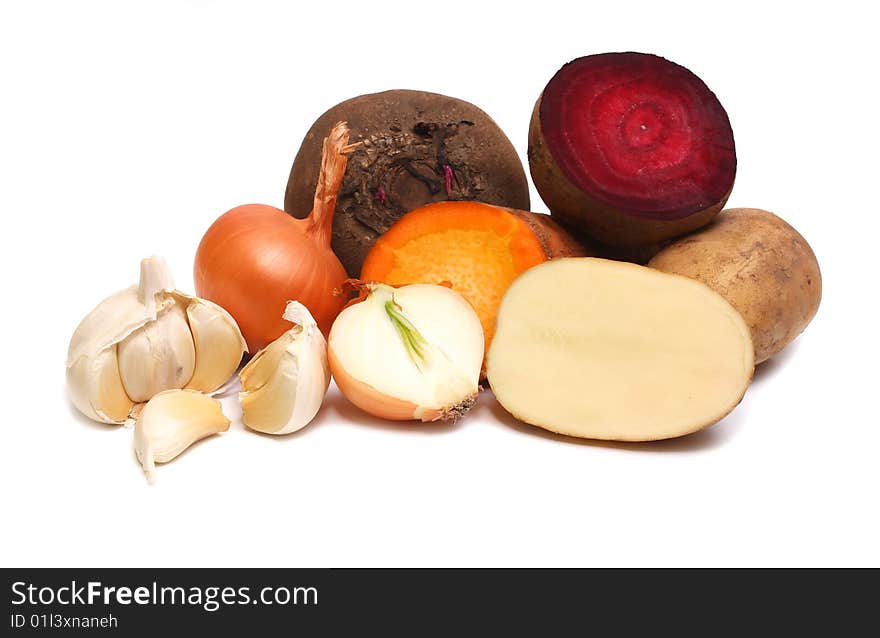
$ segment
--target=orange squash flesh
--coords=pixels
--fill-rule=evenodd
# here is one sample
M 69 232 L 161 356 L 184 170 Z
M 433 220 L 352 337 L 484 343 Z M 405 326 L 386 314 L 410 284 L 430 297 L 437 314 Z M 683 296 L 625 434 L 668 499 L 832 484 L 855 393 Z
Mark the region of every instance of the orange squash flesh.
M 406 214 L 379 238 L 368 254 L 362 268 L 361 280 L 378 281 L 394 286 L 418 283 L 440 284 L 447 282 L 472 304 L 481 322 L 487 350 L 494 333 L 495 316 L 503 294 L 518 275 L 529 268 L 547 260 L 548 256 L 540 240 L 524 220 L 506 209 L 477 202 L 436 202 L 416 209 Z

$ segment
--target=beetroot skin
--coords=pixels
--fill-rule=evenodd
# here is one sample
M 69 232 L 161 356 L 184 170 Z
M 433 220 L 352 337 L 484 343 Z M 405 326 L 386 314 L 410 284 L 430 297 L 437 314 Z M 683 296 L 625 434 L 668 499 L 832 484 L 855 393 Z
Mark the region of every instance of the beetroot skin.
M 533 112 L 529 143 L 530 168 L 535 185 L 554 217 L 608 244 L 632 246 L 661 241 L 706 225 L 722 208 L 732 190 L 736 169 L 735 144 L 728 116 L 715 95 L 698 77 L 686 68 L 657 56 L 639 53 L 612 53 L 582 57 L 565 65 L 548 83 Z
M 316 121 L 306 135 L 293 163 L 285 195 L 285 211 L 296 217 L 306 217 L 312 209 L 323 138 L 336 122 L 347 121 L 353 142 L 361 144 L 349 157 L 343 184 L 338 196 L 332 230 L 332 247 L 351 277 L 358 277 L 363 261 L 376 240 L 407 212 L 432 202 L 472 200 L 522 210 L 529 210 L 529 190 L 525 172 L 518 154 L 506 135 L 488 115 L 473 104 L 452 97 L 420 91 L 392 90 L 352 98 L 332 107 Z

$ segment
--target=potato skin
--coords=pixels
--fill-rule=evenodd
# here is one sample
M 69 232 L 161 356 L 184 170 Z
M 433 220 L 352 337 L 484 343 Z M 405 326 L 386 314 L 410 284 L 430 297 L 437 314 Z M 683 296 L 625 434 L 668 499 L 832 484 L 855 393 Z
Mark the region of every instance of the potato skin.
M 755 349 L 755 362 L 760 363 L 775 355 L 803 331 L 817 312 L 821 300 L 822 282 L 818 262 L 809 244 L 793 227 L 772 213 L 760 209 L 739 208 L 724 210 L 711 225 L 668 246 L 651 259 L 647 265 L 662 271 L 686 276 L 703 282 L 722 296 L 740 312 L 750 329 Z
M 284 210 L 295 217 L 303 218 L 311 211 L 320 161 L 322 140 L 336 122 L 347 121 L 351 132 L 350 141 L 364 143 L 350 155 L 333 222 L 332 246 L 351 277 L 358 277 L 364 258 L 378 237 L 406 212 L 429 203 L 448 200 L 475 200 L 504 207 L 529 210 L 529 192 L 524 167 L 514 147 L 498 125 L 481 109 L 463 100 L 428 92 L 408 90 L 393 90 L 351 98 L 333 107 L 319 117 L 306 134 L 292 166 L 285 194 Z M 445 165 L 452 168 L 452 189 L 447 191 Z
M 545 141 L 540 118 L 541 96 L 533 109 L 529 130 L 528 151 L 528 163 L 533 182 L 541 197 L 554 217 L 568 227 L 576 229 L 609 246 L 628 248 L 648 247 L 697 229 L 706 225 L 722 210 L 729 196 L 729 192 L 717 203 L 705 209 L 682 218 L 665 220 L 632 216 L 611 208 L 587 194 L 571 182 L 554 159 Z M 632 259 L 622 259 L 643 264 L 637 256 Z

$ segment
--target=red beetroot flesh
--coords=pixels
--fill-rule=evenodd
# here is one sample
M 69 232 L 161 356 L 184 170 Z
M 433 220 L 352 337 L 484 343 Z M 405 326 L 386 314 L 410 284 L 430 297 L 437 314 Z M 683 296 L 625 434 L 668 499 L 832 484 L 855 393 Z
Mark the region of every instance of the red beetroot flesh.
M 634 216 L 662 219 L 679 219 L 703 210 L 721 201 L 731 191 L 736 171 L 736 156 L 733 135 L 726 112 L 712 91 L 688 69 L 657 56 L 638 53 L 611 53 L 584 57 L 567 64 L 553 77 L 543 93 L 539 112 L 542 131 L 551 155 L 568 179 L 581 190 L 610 207 Z

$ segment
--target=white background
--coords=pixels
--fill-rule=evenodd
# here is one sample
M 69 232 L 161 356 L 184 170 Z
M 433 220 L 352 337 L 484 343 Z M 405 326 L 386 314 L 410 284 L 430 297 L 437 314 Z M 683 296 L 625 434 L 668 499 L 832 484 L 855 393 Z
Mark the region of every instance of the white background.
M 3 410 L 0 414 L 2 501 L 0 563 L 4 566 L 313 566 L 878 565 L 878 356 L 877 331 L 878 139 L 876 25 L 858 2 L 802 3 L 551 2 L 495 4 L 446 0 L 436 3 L 4 2 L 0 14 L 0 209 L 2 216 Z M 619 50 L 655 52 L 690 67 L 710 85 L 730 113 L 740 167 L 730 205 L 768 208 L 789 220 L 811 243 L 822 265 L 825 293 L 819 315 L 799 340 L 760 370 L 742 405 L 721 424 L 684 439 L 641 446 L 569 441 L 517 424 L 485 392 L 474 412 L 456 426 L 395 425 L 366 418 L 332 390 L 320 416 L 305 431 L 279 439 L 243 430 L 232 398 L 224 403 L 234 425 L 226 435 L 202 442 L 158 471 L 158 484 L 149 487 L 132 453 L 132 430 L 91 423 L 74 412 L 64 393 L 66 344 L 78 321 L 104 296 L 136 281 L 139 258 L 156 252 L 167 257 L 181 289 L 192 290 L 191 263 L 200 236 L 217 215 L 240 203 L 281 204 L 290 164 L 309 125 L 328 107 L 351 96 L 391 88 L 419 88 L 467 98 L 494 116 L 525 160 L 528 121 L 535 98 L 560 65 L 580 55 Z M 547 211 L 533 190 L 533 211 Z

